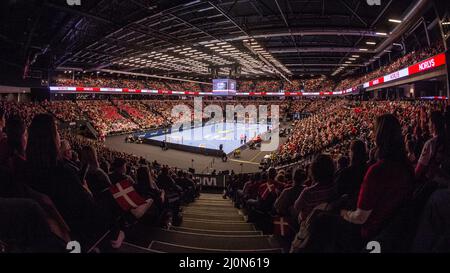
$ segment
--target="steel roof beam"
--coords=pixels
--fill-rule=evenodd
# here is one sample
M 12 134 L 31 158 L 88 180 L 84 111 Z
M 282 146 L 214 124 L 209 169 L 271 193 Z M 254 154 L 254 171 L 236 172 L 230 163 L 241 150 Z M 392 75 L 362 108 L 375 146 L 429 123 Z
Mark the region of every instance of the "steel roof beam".
M 362 64 L 346 64 L 330 63 L 293 63 L 289 64 L 285 64 L 285 66 L 290 67 L 307 66 L 341 66 L 358 67 L 364 67 L 364 65 Z
M 372 54 L 377 52 L 375 51 L 371 50 L 363 51 L 359 50 L 361 49 L 350 47 L 302 47 L 298 48 L 298 50 L 303 53 L 312 52 L 341 52 L 346 53 L 350 52 L 355 53 L 363 53 L 367 54 L 370 53 Z M 296 53 L 297 49 L 294 47 L 282 47 L 280 48 L 268 48 L 267 50 L 271 53 Z

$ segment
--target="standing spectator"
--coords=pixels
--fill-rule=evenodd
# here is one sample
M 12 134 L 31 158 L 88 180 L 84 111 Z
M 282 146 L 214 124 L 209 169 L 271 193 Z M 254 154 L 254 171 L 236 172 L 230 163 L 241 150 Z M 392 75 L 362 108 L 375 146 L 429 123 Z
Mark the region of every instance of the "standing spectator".
M 338 192 L 341 196 L 345 194 L 349 195 L 349 200 L 356 202 L 357 196 L 359 192 L 362 181 L 367 170 L 367 164 L 366 166 L 367 157 L 365 143 L 360 140 L 356 140 L 351 143 L 350 149 L 350 166 L 342 170 L 336 177 L 336 183 L 338 188 Z
M 45 114 L 38 114 L 33 119 L 29 129 L 29 136 L 26 151 L 28 175 L 28 182 L 32 188 L 49 196 L 64 219 L 70 228 L 73 239 L 78 240 L 85 247 L 91 246 L 108 228 L 107 222 L 99 210 L 91 196 L 83 187 L 77 174 L 59 159 L 60 139 L 56 126 L 55 121 L 51 115 Z
M 377 162 L 370 166 L 366 174 L 360 190 L 356 210 L 352 211 L 342 210 L 340 215 L 348 222 L 361 226 L 360 236 L 365 241 L 369 240 L 380 233 L 387 223 L 395 214 L 410 198 L 412 193 L 413 179 L 413 170 L 406 155 L 404 141 L 401 132 L 400 124 L 397 118 L 391 114 L 384 114 L 377 118 L 375 126 L 375 140 L 377 148 L 376 153 Z

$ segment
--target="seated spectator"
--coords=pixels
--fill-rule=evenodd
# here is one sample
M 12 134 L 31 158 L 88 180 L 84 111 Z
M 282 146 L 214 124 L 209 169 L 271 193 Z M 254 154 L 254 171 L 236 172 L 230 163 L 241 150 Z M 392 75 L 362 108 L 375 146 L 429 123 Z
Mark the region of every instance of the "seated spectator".
M 388 222 L 411 197 L 413 184 L 413 170 L 407 158 L 399 121 L 393 114 L 386 114 L 378 117 L 375 126 L 375 139 L 377 150 L 376 152 L 377 162 L 370 166 L 366 174 L 360 190 L 356 210 L 351 211 L 345 210 L 341 210 L 341 217 L 352 224 L 361 225 L 360 236 L 364 241 L 368 241 L 379 233 Z M 357 241 L 354 245 L 358 245 Z
M 34 201 L 29 199 L 9 198 L 0 198 L 0 241 L 6 244 L 6 251 L 12 253 L 31 253 L 48 252 L 46 253 L 65 252 L 66 243 L 55 236 L 52 232 L 46 218 L 46 214 L 39 204 Z
M 450 235 L 448 231 L 450 230 L 450 189 L 442 189 L 434 192 L 429 199 L 420 218 L 419 224 L 412 248 L 412 252 L 427 253 L 437 253 L 435 252 L 448 253 L 450 250 Z
M 2 157 L 5 157 L 7 152 L 5 149 L 7 149 L 6 144 L 6 134 L 4 133 L 5 119 L 5 112 L 3 108 L 1 106 L 0 109 L 0 162 L 5 159 Z
M 193 202 L 195 199 L 199 194 L 199 189 L 194 181 L 188 177 L 188 173 L 180 170 L 178 173 L 176 181 L 177 184 L 182 187 L 185 194 L 186 201 L 191 202 Z
M 115 184 L 123 181 L 126 180 L 130 181 L 132 184 L 136 184 L 134 180 L 131 176 L 127 175 L 127 161 L 123 158 L 116 158 L 113 163 L 111 167 L 112 171 L 109 175 L 110 180 L 112 184 Z
M 7 184 L 7 182 L 3 181 L 0 192 L 0 196 L 12 196 L 21 197 L 25 196 L 28 190 L 24 183 L 23 171 L 25 168 L 25 149 L 27 141 L 27 136 L 25 124 L 21 118 L 17 116 L 9 118 L 6 124 L 6 136 L 3 140 L 3 147 L 2 151 L 0 165 L 4 166 L 11 174 L 11 184 Z
M 85 178 L 88 186 L 95 199 L 99 197 L 109 190 L 111 183 L 109 178 L 105 171 L 100 168 L 97 157 L 97 152 L 91 145 L 82 147 L 81 156 L 81 161 L 84 166 L 87 166 L 87 170 Z
M 239 208 L 244 204 L 250 199 L 256 199 L 257 193 L 257 189 L 259 188 L 261 181 L 261 173 L 255 173 L 249 181 L 245 182 L 245 183 L 242 189 L 238 189 L 237 194 L 236 202 L 236 206 Z
M 163 190 L 167 193 L 173 193 L 177 194 L 182 195 L 183 190 L 180 186 L 176 184 L 172 177 L 169 174 L 169 168 L 164 166 L 161 170 L 161 172 L 158 177 L 156 183 L 158 187 L 158 188 Z
M 137 183 L 135 187 L 137 192 L 146 199 L 149 198 L 153 199 L 159 208 L 161 209 L 165 200 L 165 194 L 163 190 L 160 190 L 154 181 L 154 177 L 150 173 L 148 166 L 140 166 L 137 170 Z
M 413 140 L 408 140 L 406 143 L 406 148 L 407 156 L 410 162 L 413 166 L 415 166 L 417 162 L 417 158 L 415 152 L 415 146 L 416 146 Z
M 329 203 L 333 201 L 337 198 L 337 187 L 333 180 L 333 177 L 335 170 L 334 162 L 329 155 L 320 154 L 315 158 L 310 167 L 309 172 L 309 181 L 308 186 L 301 193 L 294 205 L 294 210 L 299 211 L 298 220 L 299 223 L 308 217 L 309 215 L 315 207 L 323 203 Z
M 3 132 L 5 124 L 5 109 L 2 107 L 0 107 L 0 140 L 2 140 L 5 136 L 4 132 Z
M 74 153 L 71 147 L 69 142 L 66 140 L 61 140 L 60 155 L 61 160 L 69 167 L 72 168 L 76 172 L 80 172 L 79 166 L 73 160 L 73 155 Z
M 299 212 L 294 209 L 294 204 L 297 199 L 303 190 L 304 188 L 304 183 L 307 178 L 306 173 L 301 169 L 299 168 L 294 171 L 293 176 L 293 185 L 283 190 L 280 195 L 276 200 L 274 204 L 275 209 L 277 213 L 283 216 L 286 216 L 294 218 L 298 216 Z
M 280 188 L 278 183 L 275 179 L 277 174 L 276 168 L 269 168 L 267 172 L 267 181 L 259 186 L 258 189 L 257 198 L 248 200 L 246 204 L 249 211 L 256 210 L 265 213 L 269 212 L 272 208 L 273 204 L 277 198 Z
M 449 171 L 447 174 L 450 174 L 449 170 L 444 170 L 440 167 L 449 163 L 450 159 L 450 138 L 447 134 L 445 126 L 445 121 L 443 115 L 439 112 L 431 112 L 429 127 L 433 137 L 425 143 L 415 171 L 417 180 L 421 180 L 425 179 L 430 182 L 440 179 L 444 176 L 443 172 Z
M 339 174 L 341 171 L 349 166 L 349 160 L 347 156 L 340 156 L 337 162 L 337 169 L 336 173 Z

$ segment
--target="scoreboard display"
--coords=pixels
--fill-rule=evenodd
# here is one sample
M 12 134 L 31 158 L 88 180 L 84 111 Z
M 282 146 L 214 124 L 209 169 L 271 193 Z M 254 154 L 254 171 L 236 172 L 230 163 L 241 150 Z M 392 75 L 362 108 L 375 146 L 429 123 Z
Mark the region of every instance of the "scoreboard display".
M 230 79 L 213 79 L 213 95 L 224 96 L 232 96 L 236 95 L 236 88 L 237 88 L 236 84 L 236 80 Z

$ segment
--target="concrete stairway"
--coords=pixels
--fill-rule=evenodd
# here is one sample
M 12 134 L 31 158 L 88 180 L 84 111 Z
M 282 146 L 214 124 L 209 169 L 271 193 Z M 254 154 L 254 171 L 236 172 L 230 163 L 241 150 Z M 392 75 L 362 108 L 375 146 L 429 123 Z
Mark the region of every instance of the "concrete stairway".
M 148 252 L 203 253 L 210 253 L 214 252 L 219 253 L 239 252 L 248 253 L 281 253 L 282 249 L 277 242 L 267 235 L 263 235 L 261 231 L 256 230 L 253 224 L 245 222 L 244 217 L 241 215 L 239 210 L 235 208 L 230 200 L 225 199 L 219 194 L 212 194 L 202 193 L 198 200 L 183 208 L 183 221 L 181 225 L 177 227 L 173 226 L 168 229 L 152 228 L 138 225 L 127 233 L 127 243 L 124 244 L 123 252 Z

